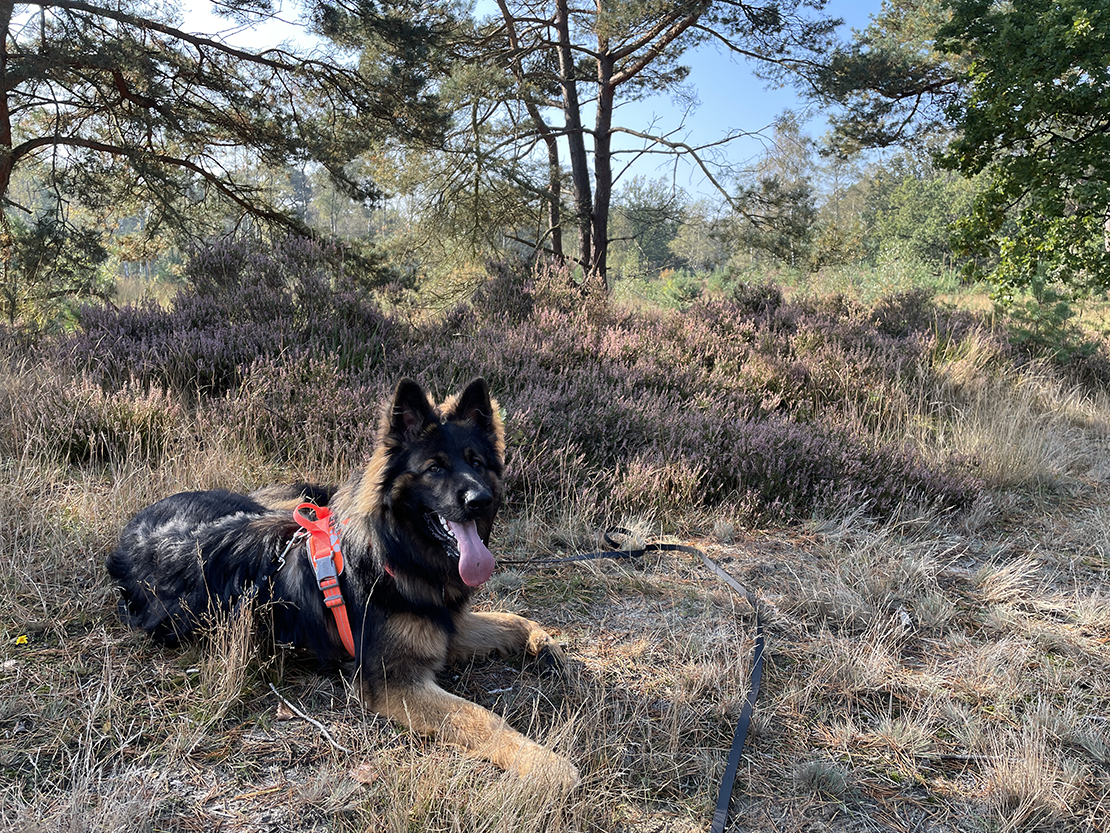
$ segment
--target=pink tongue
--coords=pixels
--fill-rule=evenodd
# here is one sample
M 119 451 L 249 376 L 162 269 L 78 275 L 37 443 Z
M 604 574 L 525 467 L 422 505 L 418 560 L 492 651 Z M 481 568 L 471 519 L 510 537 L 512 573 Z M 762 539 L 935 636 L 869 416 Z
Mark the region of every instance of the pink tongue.
M 460 523 L 447 521 L 450 530 L 457 540 L 460 554 L 459 571 L 461 579 L 470 587 L 478 587 L 490 579 L 495 567 L 495 560 L 493 555 L 481 540 L 477 531 L 476 523 L 472 521 Z

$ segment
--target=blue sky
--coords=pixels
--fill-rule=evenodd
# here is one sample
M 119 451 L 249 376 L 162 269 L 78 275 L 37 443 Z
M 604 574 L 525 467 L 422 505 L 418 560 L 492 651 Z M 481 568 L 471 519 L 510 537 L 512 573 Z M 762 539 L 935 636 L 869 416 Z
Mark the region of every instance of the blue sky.
M 701 105 L 686 117 L 686 130 L 677 135 L 694 145 L 719 140 L 734 131 L 765 134 L 742 137 L 728 144 L 727 160 L 740 167 L 754 163 L 769 143 L 770 129 L 778 116 L 788 109 L 801 110 L 805 106 L 793 88 L 767 89 L 765 83 L 754 76 L 744 60 L 708 45 L 687 56 L 687 64 L 692 69 L 688 81 L 696 90 Z M 638 162 L 632 173 L 650 178 L 675 176 L 675 184 L 691 192 L 712 195 L 716 193 L 692 163 L 681 164 L 675 172 L 673 164 L 645 160 Z M 681 123 L 682 113 L 664 96 L 657 97 L 627 107 L 619 117 L 627 126 L 646 126 L 655 118 L 660 128 L 675 127 Z M 826 9 L 827 15 L 844 19 L 841 35 L 846 40 L 852 29 L 863 29 L 881 6 L 881 0 L 830 0 Z M 825 115 L 817 113 L 810 116 L 807 122 L 808 131 L 816 138 L 827 130 Z

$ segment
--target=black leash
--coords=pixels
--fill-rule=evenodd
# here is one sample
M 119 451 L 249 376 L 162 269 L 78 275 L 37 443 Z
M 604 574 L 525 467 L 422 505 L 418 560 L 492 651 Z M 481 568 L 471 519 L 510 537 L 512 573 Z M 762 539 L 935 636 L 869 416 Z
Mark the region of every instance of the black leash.
M 736 777 L 759 691 L 763 672 L 765 639 L 763 616 L 755 595 L 737 581 L 700 549 L 688 545 L 664 543 L 648 543 L 639 548 L 623 549 L 615 536 L 621 536 L 627 540 L 632 537 L 632 532 L 622 528 L 613 528 L 605 533 L 604 540 L 611 550 L 579 554 L 565 557 L 528 560 L 498 560 L 501 565 L 524 566 L 559 564 L 601 559 L 632 560 L 654 551 L 676 551 L 698 556 L 711 571 L 748 602 L 756 615 L 756 635 L 749 681 L 749 690 L 738 720 L 719 792 L 710 833 L 724 833 L 728 818 L 728 812 Z

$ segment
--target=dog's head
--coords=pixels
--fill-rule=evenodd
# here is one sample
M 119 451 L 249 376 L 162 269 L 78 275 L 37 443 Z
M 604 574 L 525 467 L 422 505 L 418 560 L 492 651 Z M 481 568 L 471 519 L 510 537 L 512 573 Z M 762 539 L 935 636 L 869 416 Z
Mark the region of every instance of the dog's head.
M 501 480 L 504 467 L 504 431 L 496 403 L 491 399 L 486 382 L 479 377 L 437 409 L 422 388 L 411 379 L 401 379 L 381 419 L 378 448 L 371 466 L 378 490 L 378 519 L 418 538 L 428 546 L 414 548 L 413 558 L 425 562 L 436 547 L 457 565 L 458 574 L 466 585 L 476 587 L 490 578 L 495 560 L 486 545 L 502 496 Z M 433 565 L 415 564 L 422 569 Z

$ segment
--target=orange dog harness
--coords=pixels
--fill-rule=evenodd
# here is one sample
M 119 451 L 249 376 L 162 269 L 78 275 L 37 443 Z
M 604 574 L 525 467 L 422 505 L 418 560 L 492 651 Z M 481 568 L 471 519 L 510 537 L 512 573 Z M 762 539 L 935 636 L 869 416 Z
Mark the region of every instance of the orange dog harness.
M 337 578 L 343 572 L 343 561 L 340 549 L 338 533 L 332 529 L 330 509 L 303 502 L 294 509 L 294 519 L 309 535 L 307 551 L 327 607 L 332 610 L 344 647 L 351 656 L 355 656 L 354 640 L 345 604 Z M 302 513 L 311 509 L 316 517 L 314 521 Z

